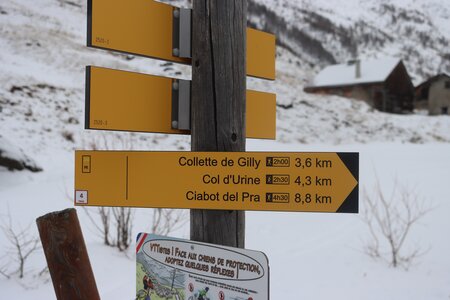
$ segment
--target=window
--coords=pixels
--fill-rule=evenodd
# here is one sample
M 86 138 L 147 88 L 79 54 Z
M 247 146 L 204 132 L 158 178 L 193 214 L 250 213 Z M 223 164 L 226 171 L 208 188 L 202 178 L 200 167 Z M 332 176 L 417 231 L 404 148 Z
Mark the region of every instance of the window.
M 446 81 L 445 83 L 445 87 L 446 89 L 450 89 L 450 81 Z
M 448 107 L 442 107 L 441 109 L 441 113 L 444 114 L 448 114 Z

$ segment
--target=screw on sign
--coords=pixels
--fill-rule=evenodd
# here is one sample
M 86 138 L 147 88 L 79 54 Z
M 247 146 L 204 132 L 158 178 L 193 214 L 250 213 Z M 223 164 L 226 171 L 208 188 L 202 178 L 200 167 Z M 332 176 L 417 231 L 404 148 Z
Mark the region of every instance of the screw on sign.
M 225 299 L 225 295 L 223 291 L 220 291 L 219 294 L 219 300 L 224 300 Z
M 193 292 L 194 290 L 194 285 L 191 283 L 189 283 L 188 287 L 190 292 Z

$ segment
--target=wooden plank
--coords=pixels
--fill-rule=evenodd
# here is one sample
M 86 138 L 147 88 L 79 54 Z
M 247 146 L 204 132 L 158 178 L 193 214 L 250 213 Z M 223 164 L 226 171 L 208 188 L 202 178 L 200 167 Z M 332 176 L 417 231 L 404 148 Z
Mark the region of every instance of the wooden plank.
M 91 299 L 94 300 L 100 299 L 84 240 L 75 208 L 58 212 L 54 212 L 38 218 L 36 221 L 52 281 L 57 299 L 62 300 L 68 299 L 79 300 Z

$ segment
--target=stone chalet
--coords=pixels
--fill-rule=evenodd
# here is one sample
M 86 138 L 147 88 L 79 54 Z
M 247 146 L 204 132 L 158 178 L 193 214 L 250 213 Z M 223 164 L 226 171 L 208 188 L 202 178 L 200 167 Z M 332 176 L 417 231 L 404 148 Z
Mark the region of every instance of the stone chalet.
M 329 66 L 322 70 L 304 90 L 309 93 L 337 95 L 366 101 L 371 106 L 381 111 L 395 113 L 404 113 L 413 111 L 414 91 L 414 86 L 408 73 L 401 59 L 391 58 L 382 58 L 384 59 L 362 60 L 353 60 L 343 64 Z
M 450 115 L 450 74 L 446 73 L 441 73 L 427 80 L 416 87 L 415 92 L 416 96 L 415 101 L 415 107 L 419 109 L 427 109 L 430 115 Z

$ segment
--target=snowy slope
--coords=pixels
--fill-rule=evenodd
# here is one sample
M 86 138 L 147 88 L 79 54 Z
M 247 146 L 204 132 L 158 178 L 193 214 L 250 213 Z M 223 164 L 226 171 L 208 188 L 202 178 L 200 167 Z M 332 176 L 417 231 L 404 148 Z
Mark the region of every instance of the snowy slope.
M 447 0 L 403 0 L 393 1 L 381 0 L 377 1 L 355 0 L 343 1 L 335 0 L 331 1 L 321 0 L 316 1 L 308 0 L 295 1 L 275 0 L 263 0 L 259 1 L 250 1 L 249 12 L 251 16 L 251 22 L 262 28 L 273 27 L 279 36 L 280 42 L 310 63 L 322 67 L 331 63 L 341 63 L 358 56 L 363 58 L 391 56 L 403 59 L 415 83 L 419 83 L 423 79 L 439 72 L 448 71 L 450 67 L 450 52 L 448 46 L 450 39 L 449 19 L 450 7 Z
M 430 117 L 423 115 L 394 115 L 377 112 L 364 103 L 335 96 L 328 97 L 304 94 L 303 87 L 316 71 L 319 63 L 314 51 L 299 43 L 299 35 L 286 35 L 277 51 L 277 82 L 249 79 L 248 88 L 277 92 L 277 142 L 248 140 L 248 150 L 269 151 L 361 151 L 361 186 L 370 188 L 375 180 L 375 171 L 388 190 L 396 177 L 418 187 L 418 191 L 438 207 L 420 225 L 411 242 L 419 242 L 432 248 L 409 272 L 391 269 L 372 261 L 361 253 L 367 231 L 357 215 L 263 213 L 248 213 L 247 228 L 247 248 L 265 251 L 271 263 L 271 299 L 449 299 L 450 241 L 443 237 L 450 227 L 448 199 L 445 187 L 450 176 L 450 117 Z M 84 69 L 87 64 L 165 76 L 190 78 L 190 68 L 154 60 L 85 48 L 86 4 L 84 0 L 1 0 L 0 5 L 0 135 L 9 143 L 8 150 L 32 158 L 44 171 L 38 174 L 27 172 L 10 172 L 0 166 L 0 218 L 6 221 L 11 214 L 13 226 L 25 228 L 31 223 L 30 233 L 35 234 L 34 218 L 51 211 L 72 207 L 73 177 L 73 149 L 190 150 L 189 137 L 154 134 L 90 132 L 84 130 Z M 435 14 L 440 17 L 420 27 L 420 22 L 403 20 L 391 26 L 389 20 L 393 14 L 381 11 L 374 1 L 279 1 L 261 0 L 256 3 L 275 13 L 280 28 L 303 28 L 310 37 L 323 44 L 323 57 L 337 61 L 347 59 L 352 52 L 350 46 L 310 20 L 307 27 L 296 21 L 311 15 L 313 11 L 330 20 L 332 26 L 340 25 L 337 36 L 362 37 L 370 30 L 370 37 L 360 53 L 375 56 L 375 50 L 397 57 L 406 56 L 407 69 L 414 70 L 420 67 L 427 72 L 436 72 L 439 64 L 437 53 L 447 53 L 438 40 L 449 41 L 447 1 L 396 1 L 392 6 L 409 11 L 424 10 L 423 14 Z M 125 254 L 103 246 L 94 228 L 83 210 L 78 210 L 102 299 L 133 299 L 135 271 L 133 250 Z M 54 292 L 47 273 L 38 274 L 46 266 L 41 250 L 31 257 L 25 280 L 0 278 L 1 298 L 28 299 L 54 299 Z M 409 45 L 404 38 L 394 43 L 387 36 L 398 38 L 405 35 L 405 23 L 415 27 L 411 43 L 416 43 L 416 34 L 438 28 L 431 36 L 430 49 L 419 46 L 415 48 L 423 59 L 418 65 L 418 55 L 406 55 Z M 148 231 L 151 209 L 135 212 L 135 232 Z M 0 231 L 0 271 L 13 265 L 5 238 Z M 252 24 L 264 27 L 263 17 L 252 10 L 250 14 Z M 188 225 L 172 233 L 179 237 L 188 237 Z M 185 5 L 184 1 L 166 1 Z M 354 27 L 362 20 L 368 23 Z M 347 34 L 356 29 L 354 36 Z
M 81 0 L 72 2 L 45 0 L 6 0 L 1 3 L 0 32 L 0 104 L 1 108 L 0 121 L 3 135 L 19 147 L 38 154 L 54 144 L 56 138 L 68 149 L 93 143 L 99 133 L 87 133 L 83 130 L 84 92 L 84 67 L 89 64 L 152 74 L 186 78 L 190 78 L 189 67 L 177 65 L 167 66 L 164 62 L 85 48 L 86 16 L 86 2 Z M 331 97 L 322 97 L 303 93 L 303 87 L 316 71 L 308 67 L 302 57 L 298 57 L 279 47 L 277 58 L 277 81 L 273 83 L 261 80 L 249 79 L 249 88 L 276 92 L 278 97 L 278 135 L 281 141 L 293 140 L 317 143 L 351 143 L 389 140 L 401 142 L 449 141 L 448 118 L 415 116 L 406 117 L 382 114 L 372 110 L 361 102 Z M 144 147 L 154 140 L 159 144 L 167 136 L 129 135 L 134 148 Z M 298 10 L 298 2 L 285 2 L 290 11 Z M 188 144 L 178 146 L 187 149 Z M 38 142 L 31 137 L 39 136 Z

